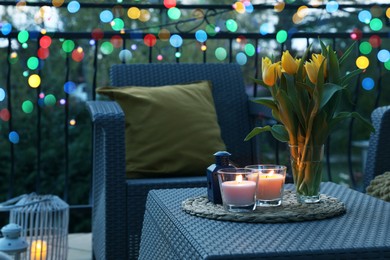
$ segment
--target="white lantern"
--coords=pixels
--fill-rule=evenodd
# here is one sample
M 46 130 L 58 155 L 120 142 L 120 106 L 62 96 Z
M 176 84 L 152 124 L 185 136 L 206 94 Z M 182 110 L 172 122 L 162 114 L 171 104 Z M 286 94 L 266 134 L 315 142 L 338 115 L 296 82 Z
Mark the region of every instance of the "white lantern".
M 3 236 L 0 240 L 0 259 L 13 259 L 17 260 L 21 259 L 25 259 L 26 257 L 25 253 L 28 247 L 28 244 L 25 238 L 21 236 L 21 229 L 23 229 L 19 225 L 14 223 L 10 223 L 2 228 L 1 232 Z M 13 256 L 13 258 L 10 257 Z
M 7 207 L 10 211 L 10 222 L 18 224 L 22 227 L 22 237 L 26 237 L 28 244 L 30 245 L 27 253 L 30 260 L 58 260 L 67 259 L 68 249 L 68 235 L 69 213 L 69 205 L 63 201 L 58 197 L 54 195 L 37 195 L 35 192 L 27 195 L 23 195 L 19 197 L 2 204 L 5 205 L 11 202 L 16 204 Z

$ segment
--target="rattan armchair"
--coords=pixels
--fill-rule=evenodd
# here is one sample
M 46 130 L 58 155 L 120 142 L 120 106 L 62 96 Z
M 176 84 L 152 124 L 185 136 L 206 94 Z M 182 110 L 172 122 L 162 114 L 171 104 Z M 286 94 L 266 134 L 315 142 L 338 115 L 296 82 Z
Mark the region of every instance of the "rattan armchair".
M 204 177 L 186 177 L 143 179 L 125 179 L 125 146 L 124 137 L 125 133 L 124 114 L 119 105 L 113 101 L 90 101 L 87 105 L 91 115 L 94 129 L 93 143 L 94 147 L 93 168 L 93 205 L 92 216 L 93 254 L 96 259 L 137 259 L 146 198 L 149 190 L 154 189 L 185 187 L 197 187 L 206 185 L 206 168 Z M 128 65 L 122 64 L 113 66 L 110 71 L 111 86 L 157 86 L 202 80 L 211 80 L 213 87 L 213 95 L 222 137 L 229 151 L 232 155 L 231 159 L 237 164 L 244 166 L 255 162 L 255 151 L 253 142 L 243 142 L 245 137 L 253 127 L 253 122 L 250 111 L 259 109 L 259 106 L 248 101 L 241 69 L 237 64 L 136 64 Z M 255 115 L 262 111 L 253 111 Z
M 371 116 L 371 120 L 373 125 L 375 129 L 375 133 L 372 133 L 369 140 L 369 145 L 367 153 L 366 165 L 364 175 L 364 190 L 369 186 L 371 181 L 377 176 L 382 174 L 390 170 L 390 133 L 389 135 L 390 127 L 390 106 L 383 106 L 377 108 L 372 112 Z

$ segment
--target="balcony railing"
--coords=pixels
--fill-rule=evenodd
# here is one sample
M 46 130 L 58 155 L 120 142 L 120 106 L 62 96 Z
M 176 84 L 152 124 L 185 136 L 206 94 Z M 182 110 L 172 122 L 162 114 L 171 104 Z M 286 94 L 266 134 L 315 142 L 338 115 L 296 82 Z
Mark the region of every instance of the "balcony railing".
M 20 31 L 12 31 L 5 35 L 0 33 L 1 55 L 0 84 L 5 94 L 2 100 L 0 94 L 0 118 L 1 146 L 0 157 L 3 161 L 0 169 L 3 182 L 1 193 L 5 199 L 27 192 L 52 193 L 60 196 L 79 212 L 82 209 L 90 210 L 90 195 L 92 146 L 91 142 L 92 130 L 84 104 L 85 100 L 97 100 L 96 87 L 109 85 L 108 69 L 114 63 L 191 62 L 201 63 L 214 62 L 236 62 L 241 64 L 250 97 L 266 95 L 264 88 L 253 83 L 252 78 L 259 78 L 261 56 L 272 54 L 279 57 L 283 50 L 296 48 L 297 43 L 307 45 L 320 39 L 333 45 L 334 49 L 340 52 L 356 40 L 356 57 L 360 55 L 359 47 L 362 42 L 368 42 L 375 37 L 380 40 L 370 55 L 376 55 L 381 50 L 390 47 L 390 34 L 386 32 L 365 32 L 355 40 L 353 32 L 323 33 L 290 32 L 286 41 L 280 43 L 276 41 L 277 33 L 242 33 L 220 32 L 202 42 L 197 41 L 195 31 L 175 33 L 184 41 L 182 45 L 175 47 L 160 38 L 157 44 L 148 44 L 145 40 L 145 36 L 150 33 L 136 30 L 81 32 L 60 32 L 28 31 L 28 40 L 22 44 L 20 40 Z M 369 117 L 369 113 L 378 106 L 386 103 L 383 91 L 386 72 L 383 64 L 378 61 L 371 70 L 363 73 L 351 87 L 352 93 L 352 105 L 346 105 L 350 110 L 362 112 L 364 116 Z M 354 149 L 353 142 L 360 138 L 364 139 L 368 138 L 367 133 L 359 134 L 360 130 L 351 119 L 346 125 L 341 125 L 342 133 L 338 132 L 335 145 L 333 136 L 329 139 L 326 152 L 327 160 L 327 179 L 332 180 L 336 174 L 332 169 L 331 154 L 340 154 L 340 140 L 346 158 L 344 162 L 349 173 L 350 186 L 358 188 L 353 161 Z M 260 160 L 279 163 L 284 160 L 283 150 L 278 142 L 269 142 L 268 146 L 274 151 L 271 156 L 267 156 L 267 148 L 261 151 Z M 375 88 L 369 91 L 362 90 L 362 81 L 369 73 Z M 232 8 L 230 6 L 179 6 L 190 9 L 198 8 L 212 10 Z M 81 4 L 86 8 L 102 8 L 113 7 L 113 4 Z M 42 50 L 42 39 L 49 35 L 51 42 L 46 50 Z M 216 57 L 215 53 L 218 46 L 226 50 L 226 57 Z M 245 53 L 245 46 L 253 46 L 256 51 L 252 54 Z M 36 67 L 28 63 L 31 57 L 38 57 L 38 62 Z M 164 11 L 162 5 L 149 5 L 146 7 Z M 258 5 L 254 9 L 261 10 L 271 7 Z M 42 3 L 36 2 L 28 5 L 42 6 Z M 0 0 L 0 6 L 11 4 Z M 356 6 L 352 8 L 364 8 L 368 6 Z M 135 6 L 122 4 L 126 8 Z M 159 33 L 152 33 L 157 39 Z M 302 50 L 298 47 L 296 53 Z

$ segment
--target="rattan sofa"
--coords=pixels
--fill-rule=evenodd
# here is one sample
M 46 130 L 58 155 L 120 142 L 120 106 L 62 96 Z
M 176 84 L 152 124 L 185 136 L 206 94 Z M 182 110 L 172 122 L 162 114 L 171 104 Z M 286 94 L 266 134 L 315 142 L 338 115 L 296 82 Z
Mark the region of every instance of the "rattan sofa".
M 371 133 L 369 141 L 369 145 L 367 153 L 366 165 L 364 175 L 364 190 L 370 185 L 371 180 L 387 171 L 390 171 L 390 110 L 390 106 L 382 106 L 377 108 L 372 112 L 371 117 L 371 121 L 375 129 L 375 133 Z
M 206 185 L 206 168 L 204 176 L 146 179 L 126 179 L 125 172 L 124 113 L 118 104 L 113 101 L 91 101 L 86 104 L 91 115 L 94 129 L 93 143 L 94 147 L 93 166 L 93 205 L 92 216 L 93 254 L 96 259 L 137 259 L 146 198 L 149 190 L 154 189 L 185 187 L 197 187 Z M 260 113 L 267 114 L 267 110 L 261 111 L 259 106 L 248 100 L 240 66 L 236 64 L 127 64 L 114 65 L 110 71 L 111 86 L 157 86 L 202 80 L 211 80 L 213 87 L 213 95 L 222 137 L 234 163 L 243 166 L 256 162 L 254 139 L 250 142 L 244 142 L 243 140 L 253 127 L 253 118 L 251 114 L 256 115 Z

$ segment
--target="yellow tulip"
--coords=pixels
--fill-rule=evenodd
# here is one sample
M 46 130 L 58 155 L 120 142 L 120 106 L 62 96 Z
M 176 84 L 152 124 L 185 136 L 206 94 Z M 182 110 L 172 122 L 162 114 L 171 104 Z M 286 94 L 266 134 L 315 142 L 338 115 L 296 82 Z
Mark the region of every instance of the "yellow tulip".
M 262 78 L 264 83 L 269 86 L 273 86 L 278 78 L 280 77 L 281 73 L 280 62 L 274 63 L 272 63 L 270 59 L 268 57 L 264 57 L 263 59 L 262 57 Z
M 327 62 L 325 57 L 321 54 L 312 54 L 312 59 L 315 63 L 318 68 L 321 66 L 322 62 L 324 62 L 323 69 L 325 79 L 327 76 Z
M 294 59 L 291 55 L 288 50 L 286 51 L 284 51 L 281 60 L 281 65 L 284 71 L 291 75 L 296 73 L 298 69 L 299 63 L 300 60 L 296 59 Z
M 314 84 L 318 83 L 317 82 L 318 72 L 319 68 L 316 65 L 311 59 L 310 61 L 306 62 L 304 66 L 307 74 L 308 76 L 310 81 Z
M 325 79 L 327 75 L 327 70 L 326 66 L 327 66 L 326 62 L 326 58 L 321 54 L 313 54 L 311 60 L 305 63 L 304 68 L 305 66 L 305 69 L 310 81 L 314 84 L 318 83 L 317 82 L 319 69 L 322 63 L 324 63 L 323 66 L 323 71 Z

